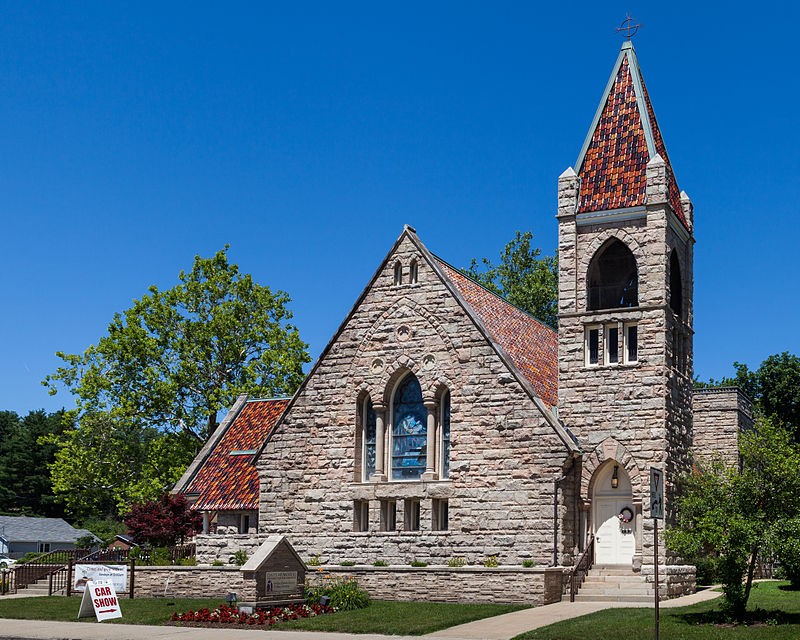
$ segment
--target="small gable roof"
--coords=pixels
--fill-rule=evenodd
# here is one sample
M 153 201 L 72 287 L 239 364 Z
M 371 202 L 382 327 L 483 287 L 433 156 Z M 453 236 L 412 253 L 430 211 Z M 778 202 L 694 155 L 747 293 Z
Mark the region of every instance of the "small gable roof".
M 602 211 L 646 205 L 646 166 L 659 154 L 667 166 L 668 202 L 683 226 L 689 228 L 683 212 L 678 186 L 632 44 L 627 40 L 622 47 L 576 164 L 581 181 L 578 206 L 578 213 Z
M 436 259 L 444 274 L 480 319 L 492 338 L 505 352 L 520 372 L 530 383 L 538 397 L 550 407 L 557 406 L 558 380 L 558 334 L 546 325 L 471 279 L 441 259 Z
M 258 508 L 259 488 L 258 474 L 254 462 L 254 454 L 261 446 L 288 405 L 289 398 L 252 400 L 245 402 L 231 422 L 218 428 L 225 429 L 213 448 L 188 482 L 179 491 L 189 496 L 198 496 L 191 508 L 197 510 L 253 510 Z
M 85 529 L 74 528 L 61 518 L 43 518 L 23 516 L 0 516 L 0 537 L 9 542 L 31 542 L 74 543 L 78 538 L 95 535 Z

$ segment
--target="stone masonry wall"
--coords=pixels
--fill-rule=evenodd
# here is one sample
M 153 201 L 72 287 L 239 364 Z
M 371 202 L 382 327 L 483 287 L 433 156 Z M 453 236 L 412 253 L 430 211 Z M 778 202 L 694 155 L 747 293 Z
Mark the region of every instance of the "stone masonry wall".
M 563 569 L 505 567 L 492 568 L 478 567 L 428 567 L 424 568 L 398 567 L 377 568 L 369 566 L 345 567 L 320 567 L 324 574 L 339 578 L 354 577 L 373 599 L 408 601 L 514 603 L 542 605 L 560 601 Z M 164 596 L 194 598 L 219 598 L 222 603 L 227 593 L 236 592 L 240 602 L 255 602 L 255 580 L 252 574 L 248 576 L 237 567 L 136 567 L 135 597 Z
M 281 426 L 272 435 L 257 463 L 260 479 L 259 537 L 275 533 L 285 534 L 304 559 L 319 554 L 327 562 L 352 561 L 369 564 L 378 559 L 393 564 L 407 564 L 414 559 L 440 564 L 457 555 L 472 563 L 481 563 L 487 556 L 496 555 L 502 564 L 519 564 L 524 558 L 548 565 L 553 557 L 553 482 L 570 466 L 568 449 L 436 273 L 410 235 L 406 233 L 310 375 Z M 408 370 L 419 378 L 426 401 L 436 404 L 444 387 L 451 393 L 451 441 L 450 478 L 437 480 L 365 482 L 360 469 L 358 405 L 368 394 L 374 404 L 386 406 L 386 432 L 391 431 L 391 396 L 394 388 Z M 564 495 L 571 485 L 562 482 L 559 493 L 559 560 L 570 563 L 575 539 L 573 495 Z M 397 499 L 397 525 L 395 531 L 380 531 L 379 500 Z M 421 500 L 420 531 L 404 531 L 404 499 Z M 434 499 L 448 499 L 449 521 L 447 531 L 432 530 L 432 503 Z M 369 501 L 369 532 L 354 532 L 354 500 Z M 409 284 L 409 266 L 414 258 L 419 264 L 419 283 Z M 394 265 L 401 263 L 405 285 L 394 285 Z
M 187 598 L 210 598 L 219 597 L 223 603 L 227 593 L 232 592 L 237 593 L 240 601 L 255 600 L 255 580 L 245 581 L 243 572 L 237 567 L 142 566 L 135 569 L 135 597 L 156 597 L 165 596 Z
M 227 564 L 231 561 L 231 557 L 238 551 L 243 550 L 247 553 L 248 557 L 253 555 L 263 540 L 256 533 L 246 534 L 228 534 L 219 532 L 215 534 L 198 534 L 195 539 L 196 545 L 196 555 L 198 562 L 210 564 L 215 561 L 221 561 Z
M 750 400 L 737 388 L 729 387 L 727 388 L 712 388 L 695 390 L 693 397 L 694 427 L 694 440 L 693 451 L 695 458 L 699 460 L 720 457 L 726 464 L 737 465 L 739 460 L 738 443 L 738 432 L 752 428 L 753 422 Z

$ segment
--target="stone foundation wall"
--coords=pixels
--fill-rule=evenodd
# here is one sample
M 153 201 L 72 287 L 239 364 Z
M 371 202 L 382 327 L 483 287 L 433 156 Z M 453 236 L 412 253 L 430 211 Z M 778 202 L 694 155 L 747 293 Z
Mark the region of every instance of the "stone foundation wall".
M 674 598 L 694 593 L 696 589 L 696 568 L 692 565 L 659 565 L 659 600 Z M 643 579 L 652 587 L 655 582 L 654 565 L 642 565 L 641 574 Z
M 320 567 L 324 574 L 340 578 L 353 576 L 373 599 L 407 601 L 547 604 L 561 600 L 563 568 L 559 568 L 483 567 L 424 567 L 379 567 L 365 566 L 343 567 Z M 166 595 L 173 597 L 218 597 L 222 602 L 228 592 L 236 592 L 240 601 L 255 601 L 255 581 L 252 574 L 247 575 L 237 567 L 199 567 L 135 567 L 135 597 L 156 597 Z

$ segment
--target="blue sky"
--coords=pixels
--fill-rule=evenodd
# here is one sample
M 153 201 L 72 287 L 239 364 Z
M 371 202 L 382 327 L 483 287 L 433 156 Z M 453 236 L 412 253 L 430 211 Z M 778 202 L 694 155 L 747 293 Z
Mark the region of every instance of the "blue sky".
M 3 2 L 0 25 L 0 218 L 4 248 L 0 256 L 0 409 L 23 411 L 72 405 L 68 394 L 49 397 L 39 382 L 59 364 L 55 351 L 80 352 L 103 334 L 114 312 L 124 310 L 152 284 L 169 288 L 197 254 L 210 255 L 229 242 L 231 259 L 260 282 L 290 293 L 296 323 L 316 358 L 406 223 L 413 225 L 431 250 L 459 267 L 474 257 L 496 256 L 517 230 L 532 230 L 545 253 L 555 250 L 556 177 L 575 160 L 622 41 L 613 31 L 628 11 L 645 26 L 633 40 L 679 183 L 695 203 L 695 372 L 703 379 L 731 374 L 734 359 L 756 366 L 768 355 L 786 350 L 800 354 L 797 220 L 800 198 L 796 32 L 798 5 L 772 5 L 767 15 L 743 4 L 613 2 L 561 3 L 500 2 L 308 3 L 93 3 Z

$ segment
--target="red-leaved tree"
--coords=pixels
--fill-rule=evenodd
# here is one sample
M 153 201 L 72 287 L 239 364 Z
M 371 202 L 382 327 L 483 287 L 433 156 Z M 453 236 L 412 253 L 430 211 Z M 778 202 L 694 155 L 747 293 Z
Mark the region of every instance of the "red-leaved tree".
M 162 546 L 174 546 L 202 530 L 202 519 L 199 513 L 191 510 L 185 498 L 181 495 L 172 495 L 167 493 L 163 495 L 159 499 L 140 504 L 134 505 L 124 521 L 134 540 L 140 544 L 148 544 L 155 547 Z

